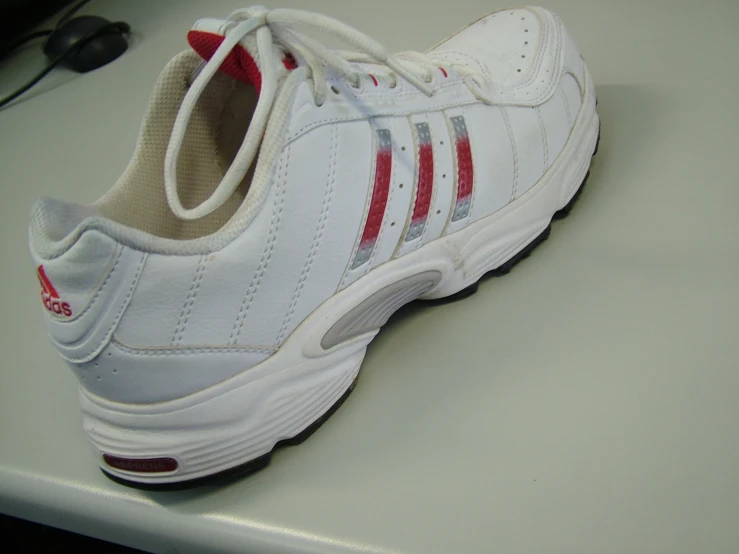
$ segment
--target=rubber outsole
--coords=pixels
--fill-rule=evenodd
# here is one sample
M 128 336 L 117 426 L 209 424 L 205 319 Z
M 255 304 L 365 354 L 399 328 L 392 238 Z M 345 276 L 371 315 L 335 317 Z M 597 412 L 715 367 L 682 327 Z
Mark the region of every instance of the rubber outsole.
M 356 377 L 347 390 L 323 415 L 294 437 L 278 441 L 270 452 L 243 464 L 215 474 L 186 481 L 170 483 L 150 484 L 127 480 L 107 472 L 101 468 L 102 473 L 114 482 L 130 487 L 150 491 L 180 491 L 205 486 L 220 486 L 254 473 L 268 466 L 276 449 L 286 446 L 296 446 L 308 439 L 343 404 L 355 387 L 358 379 Z M 483 275 L 477 282 L 454 294 L 437 300 L 425 301 L 425 303 L 442 304 L 458 301 L 468 297 L 477 292 L 481 281 L 489 277 L 499 277 L 507 274 L 521 261 L 529 257 L 536 247 L 549 237 L 553 221 L 566 218 L 578 200 L 590 175 L 589 169 L 576 192 L 565 206 L 553 214 L 552 219 L 545 229 L 509 260 Z M 600 131 L 599 131 L 593 155 L 597 154 L 600 141 Z

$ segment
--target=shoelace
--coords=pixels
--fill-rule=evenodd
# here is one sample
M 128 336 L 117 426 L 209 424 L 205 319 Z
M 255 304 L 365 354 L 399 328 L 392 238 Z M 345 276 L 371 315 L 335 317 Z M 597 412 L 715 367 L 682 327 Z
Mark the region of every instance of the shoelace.
M 204 65 L 187 92 L 176 117 L 166 155 L 164 173 L 166 197 L 170 208 L 177 217 L 188 220 L 200 218 L 209 214 L 225 203 L 239 186 L 253 162 L 259 148 L 277 94 L 277 70 L 272 61 L 275 50 L 281 45 L 298 56 L 308 69 L 312 80 L 312 92 L 317 106 L 324 104 L 327 92 L 326 68 L 331 68 L 355 87 L 361 86 L 362 75 L 366 75 L 356 63 L 368 63 L 387 66 L 372 74 L 377 74 L 393 88 L 397 83 L 397 74 L 426 95 L 433 96 L 433 71 L 439 71 L 439 66 L 429 55 L 418 52 L 406 52 L 390 55 L 381 44 L 359 31 L 333 18 L 306 11 L 290 9 L 267 10 L 262 6 L 234 11 L 227 20 L 233 23 L 224 40 L 208 62 Z M 245 138 L 229 168 L 211 196 L 195 208 L 187 209 L 182 205 L 177 188 L 177 161 L 190 117 L 201 94 L 228 55 L 245 36 L 256 32 L 257 51 L 261 61 L 262 81 L 259 98 Z M 360 52 L 331 51 L 316 40 L 295 30 L 294 26 L 304 26 L 328 33 L 357 48 Z M 476 97 L 486 100 L 480 88 L 480 75 L 464 66 L 454 66 L 455 71 L 459 74 Z

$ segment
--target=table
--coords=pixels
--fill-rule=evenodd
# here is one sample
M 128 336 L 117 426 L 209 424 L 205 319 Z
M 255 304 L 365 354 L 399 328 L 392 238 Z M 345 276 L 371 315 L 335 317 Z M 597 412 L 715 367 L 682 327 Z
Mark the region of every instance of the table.
M 151 86 L 167 59 L 187 46 L 183 36 L 193 21 L 203 16 L 224 16 L 239 5 L 237 1 L 96 1 L 84 11 L 128 21 L 137 32 L 129 52 L 107 67 L 82 76 L 60 72 L 35 96 L 0 113 L 0 174 L 2 178 L 2 386 L 0 394 L 0 512 L 156 552 L 309 552 L 734 553 L 739 551 L 739 286 L 739 133 L 739 111 L 736 106 L 739 4 L 729 1 L 553 0 L 546 5 L 561 15 L 586 57 L 597 85 L 603 136 L 587 188 L 569 218 L 554 225 L 551 238 L 507 276 L 484 281 L 475 297 L 449 305 L 406 307 L 371 344 L 357 388 L 337 413 L 302 446 L 277 450 L 269 467 L 243 480 L 181 492 L 145 492 L 120 486 L 103 477 L 82 435 L 74 377 L 53 351 L 44 334 L 36 280 L 25 240 L 28 209 L 34 198 L 49 194 L 85 204 L 111 187 L 130 157 Z M 426 48 L 461 25 L 505 4 L 468 0 L 454 2 L 293 0 L 280 3 L 330 14 L 373 35 L 391 49 Z M 18 61 L 0 69 L 17 75 L 30 69 Z M 459 345 L 468 355 L 458 360 L 449 344 Z M 486 329 L 483 341 L 470 328 Z

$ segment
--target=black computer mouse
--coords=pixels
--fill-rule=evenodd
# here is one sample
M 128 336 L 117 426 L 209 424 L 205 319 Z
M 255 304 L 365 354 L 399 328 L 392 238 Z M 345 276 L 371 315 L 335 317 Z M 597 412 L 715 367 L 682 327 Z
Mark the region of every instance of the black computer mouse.
M 113 61 L 126 51 L 128 43 L 124 35 L 130 31 L 130 27 L 124 22 L 113 23 L 101 17 L 95 16 L 80 16 L 69 20 L 53 31 L 44 45 L 44 52 L 50 60 L 55 60 L 64 55 L 62 62 L 75 71 L 83 73 L 96 69 Z M 81 41 L 84 42 L 77 48 L 73 47 Z

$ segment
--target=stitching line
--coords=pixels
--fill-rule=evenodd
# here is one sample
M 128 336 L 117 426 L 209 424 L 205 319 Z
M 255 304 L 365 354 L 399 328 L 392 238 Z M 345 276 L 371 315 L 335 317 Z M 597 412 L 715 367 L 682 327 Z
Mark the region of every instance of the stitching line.
M 454 182 L 452 190 L 453 191 L 450 205 L 446 220 L 440 236 L 446 236 L 447 231 L 452 221 L 456 205 L 458 195 L 459 179 L 458 159 L 456 143 L 457 143 L 457 137 L 452 127 L 451 118 L 446 110 L 442 112 L 444 117 L 446 130 L 448 134 L 452 156 L 452 170 Z
M 281 218 L 286 187 L 286 181 L 291 153 L 289 145 L 285 151 L 286 160 L 278 165 L 277 179 L 278 187 L 280 188 L 279 197 L 275 198 L 271 216 L 267 242 L 258 267 L 253 277 L 241 304 L 239 312 L 230 336 L 228 344 L 232 345 L 236 343 L 243 327 L 244 320 L 263 277 L 272 255 Z
M 536 107 L 536 112 L 537 116 L 542 137 L 543 146 L 544 152 L 544 172 L 549 166 L 549 161 L 548 142 L 546 130 L 541 112 L 540 107 Z
M 409 126 L 413 151 L 415 157 L 414 162 L 414 170 L 412 186 L 412 191 L 409 209 L 406 216 L 406 220 L 397 245 L 391 257 L 392 260 L 399 255 L 406 243 L 406 238 L 410 228 L 417 198 L 418 192 L 418 185 L 420 169 L 420 143 L 418 137 L 418 132 L 414 122 L 410 117 L 402 118 Z
M 295 308 L 317 253 L 318 247 L 322 238 L 327 218 L 336 179 L 336 165 L 338 145 L 338 125 L 333 125 L 331 132 L 331 142 L 329 164 L 329 180 L 324 195 L 318 227 L 313 239 L 310 249 L 308 259 L 302 270 L 298 283 L 292 297 L 287 314 L 278 333 L 275 343 L 277 346 L 282 342 L 288 326 L 294 314 Z
M 173 335 L 172 344 L 178 344 L 182 339 L 183 334 L 197 294 L 199 289 L 207 262 L 208 256 L 201 255 L 189 290 Z
M 371 142 L 369 151 L 370 155 L 369 166 L 369 179 L 367 185 L 366 197 L 363 215 L 363 223 L 359 228 L 357 237 L 340 284 L 338 290 L 343 289 L 351 275 L 364 266 L 360 266 L 352 270 L 352 265 L 357 254 L 361 240 L 362 235 L 367 222 L 372 195 L 374 191 L 374 182 L 376 169 L 377 143 L 375 118 L 367 120 L 369 128 Z
M 169 348 L 141 349 L 127 346 L 117 341 L 113 341 L 113 346 L 125 353 L 140 356 L 159 356 L 182 355 L 220 353 L 263 353 L 270 354 L 276 350 L 272 348 L 248 347 L 191 347 Z
M 500 107 L 506 129 L 508 133 L 513 153 L 513 163 L 514 167 L 513 176 L 513 184 L 510 201 L 514 200 L 517 191 L 519 172 L 519 163 L 517 147 L 510 120 L 507 111 L 504 107 Z
M 562 94 L 561 95 L 564 105 L 568 121 L 568 125 L 572 127 L 573 121 L 573 119 L 571 111 L 568 100 L 564 91 L 561 87 L 558 91 Z
M 385 117 L 390 118 L 406 116 L 418 113 L 439 112 L 443 113 L 446 109 L 455 107 L 476 104 L 480 102 L 476 99 L 468 99 L 446 104 L 442 107 L 436 107 L 428 110 L 418 109 L 411 109 L 398 112 L 377 112 L 372 118 L 381 118 Z M 340 117 L 329 118 L 308 123 L 288 136 L 286 140 L 288 144 L 300 137 L 303 133 L 315 127 L 328 123 L 347 121 L 363 121 L 367 119 L 366 115 L 358 113 L 353 115 Z

